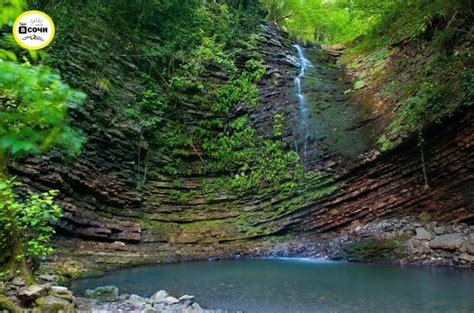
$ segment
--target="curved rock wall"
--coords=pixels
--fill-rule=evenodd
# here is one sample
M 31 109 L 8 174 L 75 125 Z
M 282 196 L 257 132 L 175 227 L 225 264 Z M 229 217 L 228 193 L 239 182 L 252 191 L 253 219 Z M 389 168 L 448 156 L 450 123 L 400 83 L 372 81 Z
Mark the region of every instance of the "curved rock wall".
M 81 59 L 71 58 L 61 69 L 69 83 L 88 91 L 90 98 L 86 106 L 74 113 L 74 123 L 85 130 L 88 140 L 83 153 L 72 162 L 65 162 L 56 150 L 41 158 L 30 158 L 11 164 L 11 171 L 30 187 L 38 190 L 59 189 L 64 216 L 58 226 L 60 233 L 56 241 L 58 249 L 52 260 L 72 271 L 95 265 L 104 266 L 228 256 L 239 254 L 262 254 L 277 250 L 283 245 L 289 251 L 298 252 L 302 244 L 317 250 L 318 241 L 359 226 L 382 219 L 423 214 L 437 221 L 474 223 L 473 193 L 473 125 L 468 110 L 425 130 L 424 165 L 415 137 L 385 155 L 374 152 L 361 159 L 349 161 L 333 151 L 323 152 L 323 147 L 315 140 L 313 149 L 318 149 L 318 160 L 307 167 L 324 169 L 330 176 L 310 179 L 304 189 L 292 194 L 228 196 L 207 201 L 202 192 L 202 176 L 183 177 L 179 187 L 175 183 L 176 178 L 149 173 L 144 185 L 136 182 L 145 172 L 144 157 L 149 147 L 140 129 L 117 112 L 117 107 L 136 102 L 142 90 L 138 80 L 126 73 L 138 70 L 135 60 L 114 59 L 105 69 L 116 88 L 106 93 L 94 83 L 81 81 L 87 74 Z M 268 68 L 260 86 L 260 105 L 248 113 L 260 134 L 271 134 L 274 113 L 281 112 L 286 115 L 284 140 L 291 146 L 298 138 L 294 131 L 298 118 L 292 83 L 298 66 L 289 37 L 283 32 L 264 26 L 261 31 L 259 48 Z M 186 201 L 173 197 L 173 190 L 194 191 L 192 200 Z M 149 172 L 158 164 L 158 156 L 152 156 L 146 161 Z M 83 46 L 83 41 L 90 37 L 90 33 L 82 38 L 75 38 L 71 49 Z M 426 171 L 429 187 L 424 184 L 423 167 Z

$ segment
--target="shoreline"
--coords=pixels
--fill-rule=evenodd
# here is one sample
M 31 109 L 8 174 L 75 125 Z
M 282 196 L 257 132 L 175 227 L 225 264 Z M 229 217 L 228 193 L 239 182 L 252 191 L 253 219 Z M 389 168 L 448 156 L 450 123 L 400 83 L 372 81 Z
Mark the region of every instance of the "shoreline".
M 42 264 L 39 273 L 43 274 L 63 276 L 65 280 L 74 280 L 80 278 L 102 275 L 113 270 L 148 265 L 215 260 L 229 260 L 241 258 L 280 257 L 299 257 L 322 258 L 330 260 L 342 260 L 363 263 L 390 264 L 406 266 L 474 268 L 474 225 L 433 222 L 424 222 L 411 218 L 392 218 L 362 225 L 356 224 L 336 233 L 318 234 L 318 236 L 303 236 L 283 237 L 271 242 L 266 239 L 249 241 L 240 247 L 233 243 L 227 246 L 222 242 L 211 256 L 205 252 L 211 247 L 202 247 L 203 251 L 192 249 L 201 249 L 201 246 L 186 246 L 185 254 L 172 254 L 176 251 L 183 249 L 178 245 L 168 254 L 146 250 L 136 250 L 140 246 L 119 242 L 104 243 L 97 245 L 74 238 L 59 243 L 58 252 Z M 73 250 L 69 247 L 81 247 Z
M 78 291 L 73 282 L 82 280 L 78 279 L 69 282 L 68 287 L 61 286 L 60 276 L 54 275 L 39 275 L 37 279 L 37 284 L 28 286 L 18 277 L 3 285 L 6 295 L 15 303 L 23 308 L 21 312 L 30 310 L 36 307 L 45 312 L 59 312 L 52 308 L 60 308 L 62 312 L 142 312 L 151 313 L 155 312 L 168 313 L 212 313 L 235 312 L 215 309 L 203 309 L 199 304 L 195 304 L 194 297 L 186 294 L 180 297 L 164 296 L 158 302 L 154 300 L 154 296 L 148 297 L 149 293 L 143 293 L 138 290 L 127 290 L 133 293 L 118 294 L 121 287 L 104 284 L 92 284 L 88 286 L 96 289 L 79 288 L 85 291 Z M 171 264 L 159 264 L 163 266 L 190 263 L 203 263 L 236 262 L 250 260 L 278 260 L 291 262 L 312 263 L 313 265 L 335 263 L 350 265 L 354 263 L 368 267 L 372 266 L 377 267 L 383 266 L 389 268 L 430 270 L 428 269 L 443 268 L 463 272 L 474 273 L 473 268 L 459 267 L 411 265 L 353 262 L 342 260 L 331 260 L 327 258 L 297 257 L 279 256 L 271 255 L 269 256 L 244 256 L 222 259 L 211 259 L 198 261 L 182 262 Z M 123 270 L 127 272 L 127 268 L 115 268 L 103 273 L 104 276 Z M 156 266 L 156 264 L 144 264 L 140 266 L 129 267 L 128 270 L 135 268 Z M 201 294 L 199 300 L 206 298 Z M 161 294 L 165 294 L 161 289 Z

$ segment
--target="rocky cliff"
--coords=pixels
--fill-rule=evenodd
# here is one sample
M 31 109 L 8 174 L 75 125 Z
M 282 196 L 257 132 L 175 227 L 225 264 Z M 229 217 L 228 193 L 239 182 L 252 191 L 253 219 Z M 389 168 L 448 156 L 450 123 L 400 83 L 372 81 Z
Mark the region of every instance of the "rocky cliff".
M 152 172 L 159 165 L 160 155 L 149 153 L 150 144 L 140 127 L 120 114 L 118 108 L 136 102 L 144 88 L 133 73 L 139 71 L 141 60 L 111 56 L 101 70 L 115 87 L 109 90 L 96 80 L 83 81 L 88 74 L 88 57 L 78 56 L 75 52 L 93 50 L 92 34 L 84 32 L 83 37 L 72 38 L 59 67 L 68 82 L 87 91 L 90 98 L 84 107 L 73 112 L 74 124 L 84 130 L 88 140 L 78 159 L 67 161 L 57 150 L 38 158 L 28 158 L 11 164 L 10 169 L 26 185 L 36 190 L 59 189 L 64 215 L 58 226 L 57 250 L 50 263 L 69 272 L 80 272 L 85 269 L 144 263 L 234 256 L 238 254 L 305 253 L 312 255 L 341 255 L 343 245 L 363 239 L 384 237 L 387 233 L 404 244 L 417 234 L 418 223 L 438 222 L 442 225 L 465 223 L 471 226 L 462 226 L 461 245 L 472 245 L 472 225 L 474 220 L 473 125 L 468 108 L 437 124 L 429 125 L 423 130 L 424 144 L 420 146 L 416 137 L 409 138 L 395 148 L 383 154 L 375 150 L 370 139 L 356 155 L 344 153 L 353 143 L 337 144 L 343 139 L 363 136 L 374 137 L 381 128 L 376 123 L 359 133 L 364 122 L 377 120 L 377 115 L 356 102 L 347 105 L 348 96 L 344 91 L 350 81 L 343 67 L 335 65 L 339 53 L 314 47 L 317 74 L 326 82 L 324 90 L 314 90 L 312 97 L 326 103 L 315 110 L 312 121 L 328 121 L 333 116 L 342 117 L 337 131 L 331 125 L 320 129 L 325 135 L 311 137 L 305 164 L 307 170 L 319 170 L 305 182 L 305 186 L 296 192 L 269 194 L 257 192 L 209 199 L 204 195 L 202 185 L 206 178 L 196 173 L 176 178 Z M 293 82 L 298 66 L 291 40 L 285 33 L 264 25 L 259 31 L 258 49 L 266 65 L 266 72 L 259 86 L 260 102 L 256 108 L 242 108 L 232 114 L 248 114 L 257 132 L 270 137 L 274 113 L 285 114 L 283 139 L 291 149 L 297 149 L 302 137 L 294 129 L 300 123 Z M 199 163 L 202 152 L 194 148 L 187 161 L 191 164 Z M 342 114 L 348 110 L 364 111 L 356 117 Z M 176 195 L 176 191 L 192 195 L 188 200 Z M 211 77 L 218 78 L 220 73 L 211 71 Z M 407 223 L 392 222 L 407 217 Z M 387 227 L 369 228 L 387 222 Z M 466 253 L 467 249 L 455 253 Z

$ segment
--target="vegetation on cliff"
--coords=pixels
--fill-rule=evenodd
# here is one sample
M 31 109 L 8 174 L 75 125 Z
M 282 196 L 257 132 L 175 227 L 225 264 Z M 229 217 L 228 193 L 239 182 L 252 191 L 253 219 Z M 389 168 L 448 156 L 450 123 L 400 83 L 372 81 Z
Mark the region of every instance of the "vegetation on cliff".
M 54 230 L 49 225 L 59 217 L 59 208 L 53 201 L 56 191 L 28 195 L 8 174 L 7 164 L 16 158 L 31 154 L 39 155 L 52 146 L 61 148 L 63 156 L 76 154 L 86 137 L 69 125 L 68 110 L 80 111 L 79 105 L 84 101 L 84 95 L 68 87 L 51 67 L 62 69 L 63 62 L 69 55 L 88 68 L 87 76 L 81 76 L 74 86 L 91 94 L 97 93 L 104 98 L 121 95 L 121 87 L 115 83 L 104 65 L 111 56 L 143 60 L 136 72 L 142 93 L 135 103 L 117 108 L 123 119 L 138 126 L 150 145 L 143 156 L 138 155 L 137 184 L 144 184 L 150 176 L 169 175 L 177 177 L 194 174 L 207 175 L 218 172 L 222 178 L 204 183 L 209 198 L 226 190 L 230 192 L 245 192 L 254 188 L 270 187 L 275 190 L 282 184 L 291 189 L 303 173 L 297 154 L 286 149 L 278 138 L 281 118 L 275 117 L 275 138 L 268 138 L 256 133 L 247 117 L 232 113 L 240 106 L 254 107 L 258 101 L 257 84 L 266 70 L 255 50 L 257 44 L 254 30 L 260 24 L 261 12 L 255 5 L 248 3 L 188 1 L 184 7 L 180 1 L 144 2 L 115 1 L 96 7 L 93 1 L 87 4 L 71 3 L 59 6 L 55 2 L 43 3 L 31 1 L 26 5 L 21 1 L 13 0 L 2 4 L 2 28 L 4 32 L 0 79 L 2 102 L 0 133 L 2 168 L 1 244 L 4 252 L 1 262 L 6 264 L 2 274 L 11 276 L 18 267 L 29 277 L 29 268 L 52 251 L 46 244 Z M 62 29 L 48 53 L 25 52 L 16 47 L 7 33 L 12 20 L 26 7 L 41 9 L 51 14 L 57 25 Z M 71 37 L 85 35 L 90 39 L 95 51 L 89 50 L 78 54 L 68 49 Z M 199 156 L 201 163 L 197 168 L 188 161 L 191 152 Z M 148 170 L 150 154 L 158 155 L 158 166 Z M 123 35 L 114 42 L 106 37 L 119 32 Z M 86 19 L 92 33 L 86 34 L 82 18 Z M 32 230 L 28 235 L 21 235 L 26 227 Z M 71 82 L 72 73 L 64 72 L 66 78 Z M 178 193 L 178 200 L 189 197 Z
M 267 0 L 268 16 L 273 22 L 287 28 L 290 33 L 301 40 L 331 44 L 336 43 L 344 43 L 350 47 L 344 54 L 343 62 L 353 73 L 355 81 L 352 90 L 362 94 L 367 90 L 369 94 L 364 101 L 384 101 L 384 106 L 375 108 L 389 120 L 378 141 L 381 150 L 388 150 L 401 142 L 403 138 L 420 130 L 430 122 L 437 121 L 463 107 L 473 105 L 473 61 L 472 38 L 473 6 L 471 1 L 459 0 L 416 0 L 399 0 L 377 1 L 373 0 L 295 1 Z M 407 62 L 411 62 L 413 66 L 407 66 Z
M 330 1 L 317 0 L 205 1 L 200 0 L 132 1 L 29 1 L 11 0 L 1 3 L 0 26 L 4 36 L 0 44 L 0 249 L 8 252 L 0 255 L 0 263 L 7 263 L 6 270 L 21 269 L 29 276 L 28 269 L 52 251 L 47 243 L 54 231 L 48 223 L 58 220 L 61 211 L 53 201 L 56 191 L 30 195 L 9 175 L 7 165 L 26 155 L 41 155 L 51 148 L 61 157 L 77 155 L 95 129 L 108 129 L 123 137 L 135 136 L 133 148 L 127 151 L 132 157 L 133 182 L 137 189 L 143 188 L 150 180 L 163 178 L 173 182 L 168 200 L 181 204 L 189 202 L 200 192 L 208 202 L 224 197 L 251 195 L 266 209 L 241 212 L 232 217 L 236 228 L 250 238 L 272 233 L 260 226 L 262 219 L 272 220 L 332 194 L 336 189 L 333 175 L 321 172 L 305 173 L 298 155 L 283 138 L 286 115 L 272 112 L 270 133 L 258 131 L 250 113 L 259 105 L 259 83 L 269 73 L 259 47 L 263 17 L 279 27 L 285 27 L 296 40 L 329 44 L 345 43 L 343 62 L 354 77 L 354 85 L 346 93 L 363 98 L 366 93 L 373 99 L 385 101 L 379 112 L 387 118 L 379 139 L 381 149 L 389 149 L 430 123 L 473 103 L 472 38 L 472 8 L 469 1 L 376 0 Z M 13 19 L 26 7 L 44 10 L 50 14 L 60 30 L 47 52 L 27 52 L 16 47 L 8 34 Z M 188 177 L 200 181 L 195 191 L 181 188 Z M 202 221 L 198 226 L 221 227 L 220 221 Z M 162 221 L 144 219 L 143 225 L 163 225 Z M 142 212 L 132 212 L 141 217 L 153 216 Z M 182 228 L 195 226 L 192 222 Z M 24 229 L 33 230 L 26 235 Z
M 373 99 L 382 99 L 384 106 L 377 109 L 390 120 L 378 140 L 381 150 L 387 150 L 402 142 L 409 135 L 420 132 L 427 124 L 438 121 L 473 104 L 473 67 L 472 30 L 474 18 L 472 3 L 468 1 L 451 0 L 425 1 L 398 1 L 387 1 L 384 6 L 378 6 L 366 1 L 355 2 L 354 8 L 359 11 L 358 15 L 373 19 L 373 24 L 368 30 L 365 36 L 357 40 L 356 44 L 345 52 L 344 61 L 353 72 L 355 79 L 354 90 L 359 86 L 365 89 L 361 93 L 368 92 Z M 420 136 L 420 145 L 424 142 Z

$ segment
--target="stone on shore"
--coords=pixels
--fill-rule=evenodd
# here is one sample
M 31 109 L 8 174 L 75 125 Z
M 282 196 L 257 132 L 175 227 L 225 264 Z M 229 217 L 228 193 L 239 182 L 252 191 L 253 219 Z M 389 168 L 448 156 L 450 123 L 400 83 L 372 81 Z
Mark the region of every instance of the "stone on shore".
M 19 289 L 17 297 L 21 300 L 24 301 L 33 301 L 41 297 L 46 295 L 49 291 L 50 285 L 32 285 L 30 286 L 26 286 Z
M 180 301 L 174 297 L 170 296 L 169 296 L 165 299 L 165 303 L 169 305 L 171 305 L 179 303 Z
M 75 298 L 73 295 L 73 294 L 68 288 L 59 286 L 54 286 L 52 287 L 51 288 L 51 294 L 59 298 L 72 302 L 76 299 Z
M 91 289 L 87 289 L 85 293 L 86 297 L 96 299 L 100 301 L 101 302 L 113 302 L 118 300 L 119 296 L 119 291 L 117 287 L 115 286 L 102 286 L 92 290 Z
M 169 296 L 167 292 L 165 290 L 161 290 L 152 295 L 150 299 L 151 303 L 164 303 L 166 302 L 166 298 Z
M 77 307 L 77 313 L 87 313 L 91 312 L 110 313 L 124 312 L 145 313 L 223 313 L 227 311 L 216 309 L 209 310 L 201 308 L 199 304 L 194 302 L 195 297 L 191 295 L 183 295 L 178 299 L 169 295 L 166 291 L 160 290 L 151 297 L 147 298 L 132 294 L 132 295 L 125 297 L 122 295 L 119 296 L 119 300 L 114 302 L 101 302 L 94 299 L 82 298 L 78 297 L 75 302 Z
M 134 294 L 132 294 L 127 301 L 128 303 L 137 308 L 139 308 L 143 307 L 148 304 L 144 298 Z
M 474 255 L 471 255 L 467 253 L 464 253 L 459 256 L 459 259 L 469 262 L 474 263 Z
M 186 305 L 191 305 L 194 301 L 195 297 L 191 295 L 184 295 L 179 298 L 179 301 Z
M 432 237 L 431 233 L 426 230 L 426 229 L 422 227 L 418 227 L 417 229 L 416 227 L 416 235 L 415 239 L 420 240 L 431 240 L 432 238 Z
M 195 311 L 196 313 L 200 313 L 204 312 L 204 311 L 198 303 L 194 303 L 192 306 L 192 307 Z
M 451 234 L 447 234 L 438 236 L 433 239 L 430 243 L 430 247 L 436 249 L 455 250 L 460 248 L 462 245 L 464 241 L 461 233 L 455 233 Z
M 74 304 L 64 299 L 62 299 L 51 295 L 46 297 L 40 298 L 36 300 L 36 304 L 40 313 L 70 313 L 74 312 Z
M 193 301 L 195 298 L 195 296 L 189 295 L 184 295 L 180 297 L 179 300 L 182 301 Z

